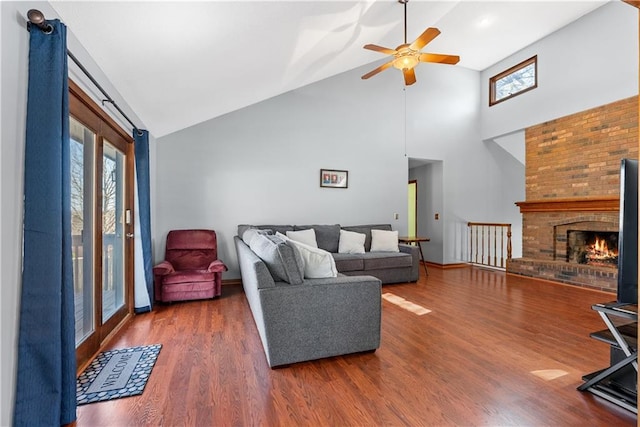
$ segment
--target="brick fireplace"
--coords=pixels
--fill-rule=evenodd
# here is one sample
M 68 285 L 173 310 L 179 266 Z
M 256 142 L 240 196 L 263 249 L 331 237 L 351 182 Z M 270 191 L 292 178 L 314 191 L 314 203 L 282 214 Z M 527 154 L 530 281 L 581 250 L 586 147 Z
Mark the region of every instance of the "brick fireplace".
M 615 246 L 619 229 L 619 175 L 621 158 L 638 158 L 638 97 L 633 97 L 537 125 L 526 130 L 526 201 L 516 202 L 522 214 L 523 226 L 523 256 L 508 263 L 506 272 L 615 292 L 617 285 L 617 264 L 612 258 L 613 254 L 602 254 L 602 248 L 589 248 L 593 243 L 588 242 L 596 235 L 609 242 L 607 246 Z M 590 249 L 594 254 L 586 255 Z M 583 262 L 588 258 L 592 262 Z

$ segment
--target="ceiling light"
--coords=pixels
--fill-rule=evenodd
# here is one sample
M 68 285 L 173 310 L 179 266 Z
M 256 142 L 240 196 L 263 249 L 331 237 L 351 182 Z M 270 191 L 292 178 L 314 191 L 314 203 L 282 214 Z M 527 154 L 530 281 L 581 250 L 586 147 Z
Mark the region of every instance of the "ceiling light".
M 486 16 L 477 21 L 476 26 L 479 28 L 486 28 L 492 25 L 494 20 L 490 17 L 488 16 Z
M 394 55 L 393 66 L 397 69 L 401 70 L 414 68 L 420 61 L 420 52 L 410 49 L 407 44 L 406 46 L 398 48 L 398 54 Z

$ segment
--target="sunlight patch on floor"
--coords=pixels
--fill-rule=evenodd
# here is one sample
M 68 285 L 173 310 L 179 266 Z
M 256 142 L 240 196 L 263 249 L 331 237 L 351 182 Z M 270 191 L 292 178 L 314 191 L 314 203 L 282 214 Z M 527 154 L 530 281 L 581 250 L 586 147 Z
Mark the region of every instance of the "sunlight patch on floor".
M 557 369 L 549 369 L 545 370 L 539 370 L 531 371 L 532 374 L 544 380 L 549 381 L 553 380 L 568 374 L 566 371 Z
M 427 314 L 432 311 L 421 306 L 406 300 L 403 298 L 398 296 L 391 293 L 382 293 L 382 298 L 391 303 L 396 305 L 417 315 L 422 315 Z

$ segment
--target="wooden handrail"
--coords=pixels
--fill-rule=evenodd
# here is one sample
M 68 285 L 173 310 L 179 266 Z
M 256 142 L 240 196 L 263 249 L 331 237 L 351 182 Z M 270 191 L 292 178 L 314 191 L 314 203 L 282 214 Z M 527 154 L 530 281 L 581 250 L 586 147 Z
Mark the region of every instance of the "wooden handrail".
M 481 265 L 506 270 L 506 262 L 512 258 L 511 231 L 511 224 L 504 223 L 468 222 L 468 227 L 470 231 L 469 242 L 469 261 L 473 264 Z

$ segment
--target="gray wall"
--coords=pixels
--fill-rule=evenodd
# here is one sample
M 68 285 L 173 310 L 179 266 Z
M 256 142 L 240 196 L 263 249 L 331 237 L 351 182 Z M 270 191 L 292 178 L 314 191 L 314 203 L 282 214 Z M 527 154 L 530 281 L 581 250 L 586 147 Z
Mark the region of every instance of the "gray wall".
M 407 152 L 410 157 L 441 162 L 441 169 L 431 171 L 432 174 L 441 173 L 437 180 L 442 183 L 442 189 L 434 194 L 442 193 L 439 224 L 437 228 L 442 227 L 442 238 L 424 246 L 429 248 L 426 256 L 428 260 L 445 264 L 459 263 L 467 260 L 467 221 L 496 222 L 513 222 L 518 220 L 513 191 L 503 191 L 506 182 L 514 189 L 524 188 L 524 178 L 516 181 L 511 179 L 509 165 L 497 161 L 495 150 L 480 140 L 480 73 L 459 67 L 435 66 L 427 69 L 426 78 L 407 90 L 407 109 L 410 113 L 407 142 Z M 437 205 L 438 202 L 426 200 L 428 204 Z
M 361 69 L 314 84 L 158 139 L 157 218 L 155 230 L 157 255 L 164 254 L 164 238 L 170 229 L 203 227 L 216 229 L 219 239 L 219 256 L 231 268 L 224 278 L 239 277 L 232 239 L 239 223 L 276 223 L 280 224 L 339 223 L 344 225 L 382 222 L 391 224 L 402 233 L 406 233 L 406 196 L 407 162 L 404 152 L 401 76 L 391 72 L 366 82 L 360 81 Z M 320 168 L 349 170 L 349 187 L 345 189 L 319 188 Z M 396 212 L 403 221 L 393 220 Z
M 21 281 L 21 272 L 24 156 L 29 42 L 29 34 L 26 28 L 26 12 L 32 8 L 41 10 L 49 20 L 58 16 L 47 2 L 10 2 L 2 1 L 0 5 L 1 59 L 0 97 L 1 101 L 0 180 L 0 195 L 2 206 L 0 213 L 0 322 L 0 401 L 0 426 L 12 425 L 15 387 L 17 334 Z M 142 123 L 130 109 L 68 28 L 68 47 L 134 122 L 143 127 Z M 95 99 L 102 99 L 96 95 L 97 91 L 69 60 L 69 76 Z M 126 130 L 130 128 L 119 116 L 111 114 Z M 151 137 L 151 157 L 155 156 L 153 137 Z
M 612 1 L 567 26 L 481 72 L 482 83 L 481 88 L 482 121 L 481 128 L 482 139 L 486 139 L 502 135 L 550 120 L 633 96 L 638 94 L 638 9 L 620 1 Z M 491 107 L 488 106 L 488 80 L 495 75 L 535 55 L 538 55 L 538 88 Z
M 444 159 L 445 179 L 449 179 L 441 214 L 450 227 L 465 224 L 458 234 L 466 235 L 466 222 L 477 217 L 478 213 L 494 207 L 489 201 L 497 196 L 487 182 L 501 181 L 501 172 L 487 167 L 482 158 L 490 159 L 491 154 L 479 139 L 479 72 L 443 65 L 423 64 L 417 71 L 418 83 L 405 91 L 400 72 L 391 69 L 364 82 L 359 77 L 375 65 L 351 71 L 158 139 L 158 182 L 156 234 L 156 255 L 164 252 L 163 238 L 171 228 L 206 227 L 216 229 L 219 235 L 219 255 L 230 267 L 225 279 L 239 277 L 232 239 L 238 223 L 339 223 L 345 225 L 378 222 L 389 223 L 402 234 L 406 233 L 408 157 Z M 461 261 L 466 253 L 462 244 L 450 245 L 445 238 L 430 244 L 429 254 L 435 262 L 448 263 Z M 324 168 L 349 169 L 349 189 L 319 189 L 319 169 Z M 462 172 L 474 174 L 474 179 L 468 180 Z M 394 220 L 394 213 L 398 213 L 400 220 Z
M 426 254 L 428 260 L 446 264 L 466 261 L 467 221 L 512 222 L 514 257 L 521 253 L 521 217 L 515 202 L 524 200 L 524 165 L 509 153 L 522 152 L 522 147 L 503 149 L 491 139 L 508 134 L 522 135 L 523 128 L 550 114 L 566 114 L 637 93 L 637 18 L 629 19 L 629 5 L 611 3 L 481 73 L 458 67 L 422 63 L 417 70 L 418 84 L 404 89 L 398 71 L 390 69 L 364 82 L 359 77 L 376 65 L 365 66 L 158 139 L 155 244 L 156 261 L 162 258 L 166 233 L 173 228 L 207 227 L 217 229 L 220 239 L 220 257 L 231 267 L 224 279 L 239 277 L 232 240 L 238 223 L 344 223 L 389 222 L 402 233 L 406 231 L 407 157 L 439 162 L 438 168 L 430 171 L 442 185 L 425 202 L 440 209 L 440 223 L 424 222 L 434 233 Z M 539 54 L 540 88 L 488 110 L 487 106 L 488 77 L 530 56 Z M 320 167 L 347 169 L 351 173 L 349 190 L 319 189 L 318 176 Z M 605 70 L 617 79 L 615 92 L 597 86 Z M 595 45 L 608 55 L 593 55 L 592 44 L 596 32 L 609 34 Z M 566 79 L 579 63 L 579 77 Z M 576 62 L 575 56 L 589 56 L 589 63 Z M 524 143 L 523 138 L 505 138 L 512 143 Z M 396 212 L 401 220 L 392 219 Z
M 17 18 L 18 11 L 16 3 L 0 2 L 1 59 L 1 99 L 0 195 L 2 202 L 0 213 L 0 302 L 0 340 L 2 347 L 0 354 L 0 425 L 6 426 L 11 424 L 15 386 L 17 323 L 21 273 L 22 206 L 23 184 L 24 145 L 26 102 L 28 34 Z

